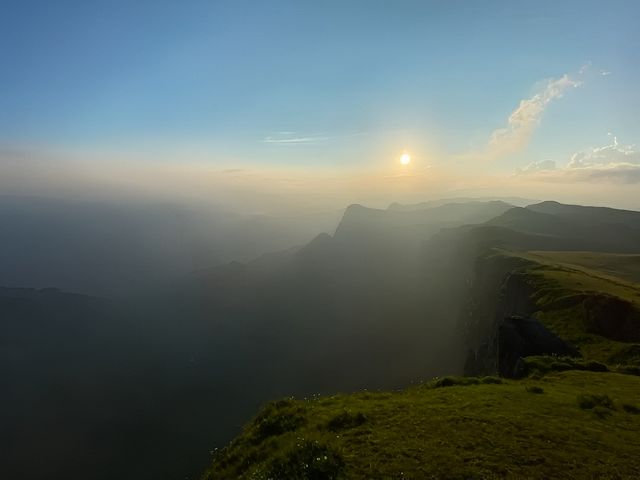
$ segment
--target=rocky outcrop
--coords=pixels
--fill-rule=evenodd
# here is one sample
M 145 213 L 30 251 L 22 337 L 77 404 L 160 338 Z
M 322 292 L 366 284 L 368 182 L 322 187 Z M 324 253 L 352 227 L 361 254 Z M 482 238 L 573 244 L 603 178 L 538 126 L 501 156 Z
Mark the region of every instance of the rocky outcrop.
M 636 342 L 640 341 L 640 311 L 631 303 L 622 299 L 608 295 L 599 294 L 597 295 L 592 295 L 584 299 L 583 303 L 585 315 L 584 317 L 585 327 L 588 332 L 603 336 L 613 340 L 625 342 Z
M 528 280 L 527 274 L 514 267 L 512 260 L 508 262 L 499 258 L 489 258 L 478 264 L 473 297 L 474 307 L 468 314 L 466 333 L 469 349 L 464 370 L 465 375 L 480 375 L 499 374 L 506 377 L 515 377 L 519 375 L 518 370 L 521 358 L 534 355 L 560 355 L 579 356 L 578 350 L 544 327 L 544 325 L 533 317 L 536 308 L 533 296 L 535 292 Z
M 531 316 L 536 309 L 532 298 L 533 290 L 527 283 L 525 275 L 518 273 L 519 260 L 512 257 L 498 257 L 482 258 L 478 260 L 468 295 L 469 301 L 460 321 L 461 333 L 467 341 L 468 352 L 464 370 L 465 375 L 482 375 L 497 373 L 497 364 L 495 340 L 499 325 L 508 317 L 515 315 L 527 318 Z
M 515 316 L 511 316 L 504 319 L 498 327 L 494 344 L 497 372 L 503 377 L 521 377 L 522 362 L 520 360 L 525 357 L 538 355 L 579 356 L 578 350 L 547 329 L 537 320 L 533 318 L 526 318 Z

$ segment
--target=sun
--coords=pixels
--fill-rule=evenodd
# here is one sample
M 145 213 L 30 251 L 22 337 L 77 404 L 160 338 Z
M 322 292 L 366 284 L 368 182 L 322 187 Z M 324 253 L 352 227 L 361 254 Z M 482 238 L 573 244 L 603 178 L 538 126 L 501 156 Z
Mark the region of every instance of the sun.
M 400 163 L 403 165 L 408 165 L 411 161 L 411 156 L 406 152 L 404 152 L 400 157 Z

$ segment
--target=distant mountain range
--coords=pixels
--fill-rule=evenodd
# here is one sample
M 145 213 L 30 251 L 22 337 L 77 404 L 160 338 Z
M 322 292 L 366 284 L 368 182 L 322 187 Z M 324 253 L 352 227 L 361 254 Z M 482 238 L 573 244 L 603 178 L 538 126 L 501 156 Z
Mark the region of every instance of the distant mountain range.
M 449 197 L 412 204 L 403 204 L 395 202 L 388 206 L 388 210 L 402 211 L 421 210 L 437 207 L 449 204 L 461 204 L 478 203 L 495 202 L 497 201 L 506 203 L 512 206 L 524 207 L 535 203 L 539 203 L 539 200 L 523 198 L 521 197 Z

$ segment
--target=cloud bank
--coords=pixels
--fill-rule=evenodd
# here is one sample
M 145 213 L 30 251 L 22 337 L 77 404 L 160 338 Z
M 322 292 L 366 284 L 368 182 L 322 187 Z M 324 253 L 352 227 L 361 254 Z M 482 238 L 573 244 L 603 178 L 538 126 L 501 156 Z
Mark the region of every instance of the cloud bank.
M 610 134 L 612 142 L 608 145 L 586 149 L 573 154 L 565 167 L 561 168 L 556 168 L 555 162 L 548 160 L 540 162 L 536 162 L 516 171 L 516 175 L 526 175 L 536 177 L 541 180 L 567 182 L 584 182 L 629 184 L 640 183 L 640 150 L 634 145 L 623 145 L 619 143 L 617 138 Z

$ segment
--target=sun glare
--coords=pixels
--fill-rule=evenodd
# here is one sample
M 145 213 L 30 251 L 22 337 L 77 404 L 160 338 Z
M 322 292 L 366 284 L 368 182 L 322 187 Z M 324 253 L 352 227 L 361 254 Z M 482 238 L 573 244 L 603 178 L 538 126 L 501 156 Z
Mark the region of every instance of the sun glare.
M 404 152 L 400 157 L 400 163 L 403 165 L 408 165 L 411 161 L 411 157 L 408 153 Z

